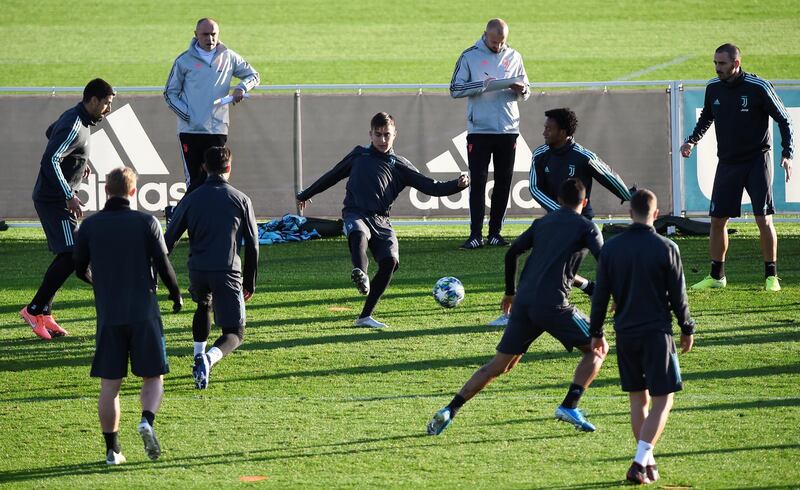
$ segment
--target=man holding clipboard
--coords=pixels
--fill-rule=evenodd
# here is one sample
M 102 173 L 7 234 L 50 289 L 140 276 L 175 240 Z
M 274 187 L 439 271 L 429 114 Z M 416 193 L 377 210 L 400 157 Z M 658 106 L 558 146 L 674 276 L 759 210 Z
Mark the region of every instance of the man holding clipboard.
M 470 207 L 470 236 L 459 248 L 467 250 L 480 248 L 485 244 L 496 246 L 504 246 L 509 244 L 500 234 L 507 206 L 512 178 L 517 138 L 519 134 L 519 111 L 517 101 L 531 96 L 521 54 L 507 46 L 508 24 L 501 19 L 491 19 L 481 39 L 462 53 L 457 62 L 450 86 L 450 93 L 453 98 L 467 97 L 467 150 L 471 182 L 469 203 Z M 488 178 L 488 168 L 493 156 L 494 166 L 494 187 L 492 192 L 488 236 L 485 243 L 482 235 L 483 221 L 485 213 L 485 191 Z

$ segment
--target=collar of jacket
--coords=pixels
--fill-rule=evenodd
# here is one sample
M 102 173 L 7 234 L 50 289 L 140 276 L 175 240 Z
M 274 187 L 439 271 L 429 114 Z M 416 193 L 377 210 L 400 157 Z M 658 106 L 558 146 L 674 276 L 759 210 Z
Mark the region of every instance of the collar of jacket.
M 655 233 L 655 229 L 653 226 L 641 223 L 634 222 L 630 225 L 629 230 L 644 230 L 649 231 Z
M 83 102 L 79 102 L 76 106 L 77 113 L 81 119 L 82 123 L 88 126 L 94 126 L 102 119 L 96 119 L 91 116 L 86 109 Z
M 572 150 L 575 145 L 575 141 L 572 137 L 568 137 L 566 143 L 561 147 L 556 149 L 551 147 L 552 152 L 557 155 L 563 155 Z
M 222 175 L 208 174 L 205 183 L 209 183 L 211 185 L 218 185 L 225 184 L 228 182 L 227 181 Z
M 388 153 L 384 153 L 378 150 L 370 143 L 368 149 L 372 155 L 393 163 L 396 158 L 395 156 L 395 152 L 393 148 L 390 149 Z
M 505 51 L 510 47 L 506 44 L 499 52 L 495 52 L 489 49 L 484 41 L 484 37 L 482 36 L 475 44 L 479 49 L 486 53 L 490 55 L 499 55 L 497 56 L 503 55 Z
M 734 88 L 739 86 L 744 80 L 746 73 L 743 69 L 740 68 L 740 71 L 738 75 L 733 80 L 724 82 L 724 86 L 725 86 L 729 88 Z
M 197 39 L 193 37 L 190 42 L 189 49 L 189 53 L 194 57 L 202 60 L 197 52 L 197 49 L 203 49 L 197 47 Z M 214 58 L 215 58 L 222 53 L 228 49 L 222 42 L 218 42 L 218 43 L 215 49 Z
M 103 209 L 105 211 L 109 211 L 130 210 L 130 203 L 128 199 L 121 197 L 110 197 L 107 201 Z

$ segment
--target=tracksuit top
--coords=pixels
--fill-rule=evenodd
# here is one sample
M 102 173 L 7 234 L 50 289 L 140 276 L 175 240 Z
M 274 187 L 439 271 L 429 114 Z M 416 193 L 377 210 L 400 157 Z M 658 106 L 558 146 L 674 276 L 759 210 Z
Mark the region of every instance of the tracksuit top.
M 528 79 L 524 67 L 522 57 L 517 51 L 507 46 L 498 53 L 491 51 L 481 38 L 474 45 L 462 52 L 456 63 L 450 86 L 450 93 L 453 98 L 467 97 L 466 119 L 469 134 L 519 134 L 520 117 L 517 100 L 527 100 L 531 93 L 527 88 L 523 94 L 518 94 L 510 89 L 485 92 L 484 80 L 491 77 L 498 79 L 512 78 L 520 75 L 524 76 L 524 83 L 528 85 Z
M 237 87 L 246 92 L 259 84 L 260 76 L 243 57 L 221 43 L 217 44 L 214 55 L 210 64 L 198 54 L 197 40 L 193 38 L 188 49 L 179 55 L 174 62 L 165 87 L 164 96 L 169 107 L 177 115 L 178 133 L 228 134 L 229 124 L 229 105 L 214 105 L 212 102 L 229 94 L 232 76 L 241 80 Z
M 526 304 L 545 311 L 564 308 L 570 305 L 568 300 L 574 278 L 582 261 L 589 250 L 597 258 L 603 245 L 602 234 L 595 224 L 569 208 L 559 208 L 541 218 L 535 220 L 530 227 L 517 238 L 511 245 L 505 256 L 505 294 L 514 296 L 517 258 L 528 250 L 532 250 L 525 263 L 516 290 L 515 304 Z
M 94 126 L 98 122 L 87 113 L 82 101 L 75 106 L 64 112 L 45 132 L 48 142 L 40 163 L 40 168 L 32 195 L 33 201 L 48 202 L 66 201 L 72 199 L 80 185 L 87 165 L 90 152 L 90 126 Z
M 189 251 L 188 266 L 189 270 L 217 272 L 242 272 L 243 287 L 248 291 L 255 292 L 259 251 L 258 232 L 253 208 L 250 198 L 229 184 L 222 176 L 209 174 L 205 182 L 190 194 L 185 195 L 176 207 L 165 234 L 167 249 L 171 251 L 184 232 L 188 229 L 189 239 Z M 239 252 L 243 243 L 245 253 L 243 271 Z
M 771 83 L 755 75 L 742 71 L 740 75 L 730 82 L 724 82 L 716 78 L 709 81 L 706 86 L 703 108 L 695 128 L 686 141 L 696 145 L 713 122 L 717 139 L 717 153 L 720 163 L 737 163 L 750 161 L 760 154 L 770 151 L 771 147 L 769 128 L 769 117 L 775 120 L 779 127 L 782 140 L 782 156 L 791 159 L 794 153 L 794 143 L 792 123 L 790 116 L 774 89 Z
M 590 333 L 593 337 L 603 337 L 603 325 L 611 295 L 617 305 L 614 315 L 615 332 L 619 335 L 637 335 L 655 331 L 672 334 L 672 322 L 670 312 L 674 313 L 682 332 L 688 334 L 693 333 L 694 323 L 690 316 L 679 247 L 673 242 L 657 234 L 653 227 L 635 222 L 625 231 L 609 240 L 602 249 L 597 266 L 596 283 L 592 298 Z
M 550 212 L 560 207 L 557 201 L 558 189 L 562 182 L 571 177 L 579 179 L 583 184 L 586 190 L 586 196 L 589 201 L 582 211 L 583 216 L 592 219 L 594 215 L 590 198 L 593 180 L 598 182 L 623 201 L 629 201 L 631 197 L 630 192 L 620 176 L 595 154 L 571 139 L 562 148 L 554 149 L 545 144 L 534 149 L 529 177 L 529 188 L 534 200 L 546 210 Z
M 93 285 L 98 326 L 129 325 L 158 318 L 160 314 L 152 269 L 154 265 L 173 298 L 178 297 L 180 293 L 174 271 L 167 257 L 167 250 L 159 222 L 153 217 L 145 213 L 130 209 L 128 200 L 116 197 L 108 200 L 103 210 L 83 220 L 73 254 L 75 262 L 77 276 Z
M 296 196 L 298 200 L 305 201 L 331 187 L 348 176 L 344 201 L 343 216 L 349 212 L 353 212 L 371 215 L 388 216 L 393 203 L 404 188 L 410 186 L 426 194 L 434 196 L 445 196 L 454 194 L 464 189 L 458 187 L 458 179 L 445 182 L 436 181 L 419 172 L 410 161 L 403 157 L 395 154 L 393 150 L 388 153 L 381 153 L 371 145 L 368 147 L 356 146 L 349 154 L 315 182 Z

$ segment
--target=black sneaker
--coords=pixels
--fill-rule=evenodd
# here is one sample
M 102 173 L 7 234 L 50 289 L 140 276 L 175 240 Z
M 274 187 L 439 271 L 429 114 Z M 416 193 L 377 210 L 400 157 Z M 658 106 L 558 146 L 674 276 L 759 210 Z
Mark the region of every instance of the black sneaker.
M 650 481 L 653 482 L 657 481 L 660 477 L 657 467 L 658 466 L 654 464 L 652 465 L 646 465 L 645 468 L 646 473 Z
M 652 482 L 648 477 L 646 470 L 643 466 L 633 461 L 629 469 L 626 474 L 626 479 L 630 482 L 636 484 L 648 484 Z
M 471 237 L 458 247 L 459 249 L 466 250 L 471 250 L 481 248 L 484 246 L 484 240 L 480 237 Z
M 505 240 L 502 236 L 498 235 L 493 235 L 495 236 L 491 236 L 487 237 L 487 241 L 488 245 L 493 246 L 498 246 L 502 247 L 510 245 L 509 244 L 509 242 Z
M 359 268 L 353 268 L 351 272 L 351 279 L 356 286 L 360 294 L 365 295 L 369 294 L 370 288 L 370 283 L 368 275 L 363 271 Z

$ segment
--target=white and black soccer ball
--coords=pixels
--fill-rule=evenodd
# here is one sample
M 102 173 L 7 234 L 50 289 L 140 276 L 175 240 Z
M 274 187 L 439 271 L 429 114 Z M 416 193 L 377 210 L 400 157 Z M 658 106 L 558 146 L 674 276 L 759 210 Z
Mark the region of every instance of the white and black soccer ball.
M 462 302 L 465 296 L 465 291 L 463 285 L 459 279 L 448 276 L 438 280 L 434 286 L 432 292 L 434 298 L 442 307 L 449 308 L 455 307 Z

